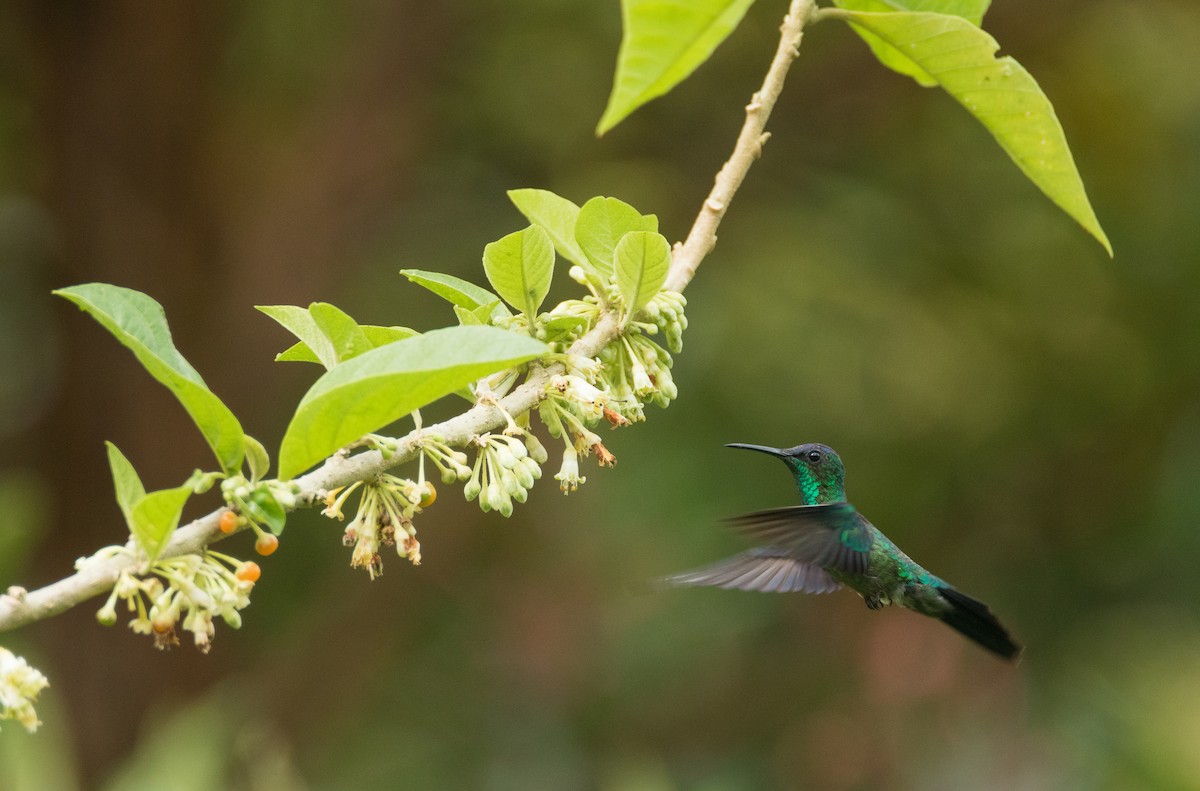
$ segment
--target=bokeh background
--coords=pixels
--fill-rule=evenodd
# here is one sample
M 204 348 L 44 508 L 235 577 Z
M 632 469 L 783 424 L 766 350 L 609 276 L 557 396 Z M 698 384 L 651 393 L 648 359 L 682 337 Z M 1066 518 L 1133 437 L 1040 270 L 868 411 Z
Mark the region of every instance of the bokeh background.
M 161 653 L 123 627 L 97 627 L 92 604 L 1 638 L 51 676 L 36 738 L 9 722 L 0 733 L 0 789 L 603 789 L 1200 789 L 1200 89 L 1200 6 L 1190 0 L 1000 0 L 986 26 L 1039 80 L 1059 111 L 1097 211 L 1118 252 L 1114 261 L 1039 194 L 957 104 L 877 66 L 857 38 L 832 22 L 811 29 L 770 128 L 774 135 L 721 228 L 721 241 L 688 292 L 691 326 L 675 368 L 680 400 L 609 441 L 620 462 L 565 499 L 548 476 L 510 520 L 483 514 L 449 490 L 418 522 L 426 561 L 419 569 L 391 559 L 377 582 L 351 569 L 336 526 L 310 512 L 293 517 L 238 632 L 221 627 L 209 657 L 187 648 Z M 617 1 L 84 3 L 16 0 L 0 5 L 0 584 L 42 585 L 66 575 L 76 557 L 124 539 L 101 441 L 119 443 L 153 488 L 173 485 L 212 458 L 180 407 L 97 325 L 48 291 L 97 279 L 142 289 L 164 304 L 179 347 L 254 433 L 273 447 L 317 368 L 271 361 L 290 340 L 252 305 L 331 300 L 364 322 L 429 328 L 453 322 L 448 306 L 397 276 L 402 267 L 437 269 L 479 281 L 482 245 L 523 225 L 503 190 L 546 186 L 578 201 L 606 193 L 658 214 L 669 239 L 683 238 L 774 48 L 783 0 L 760 1 L 733 37 L 689 82 L 596 141 L 620 34 Z M 646 592 L 645 579 L 719 558 L 744 545 L 719 527 L 719 517 L 794 500 L 784 469 L 764 458 L 721 448 L 729 440 L 784 445 L 817 440 L 836 446 L 848 462 L 850 498 L 918 560 L 993 606 L 1029 646 L 1017 668 L 996 661 L 939 624 L 902 611 L 870 612 L 848 592 L 819 598 L 698 590 Z M 250 556 L 245 534 L 222 549 Z M 552 298 L 573 293 L 561 271 Z

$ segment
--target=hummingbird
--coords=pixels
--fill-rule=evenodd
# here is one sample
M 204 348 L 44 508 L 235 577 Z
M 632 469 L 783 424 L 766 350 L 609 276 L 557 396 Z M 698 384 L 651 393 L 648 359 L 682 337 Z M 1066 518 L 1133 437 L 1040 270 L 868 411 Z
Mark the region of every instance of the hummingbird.
M 752 512 L 729 520 L 735 529 L 765 544 L 703 568 L 666 577 L 667 585 L 707 586 L 765 592 L 827 593 L 845 586 L 857 592 L 872 611 L 893 604 L 939 620 L 986 649 L 1008 660 L 1015 659 L 1022 649 L 984 603 L 966 595 L 915 562 L 845 500 L 845 468 L 839 455 L 829 446 L 813 442 L 785 449 L 733 442 L 726 447 L 754 450 L 781 459 L 794 477 L 803 505 Z

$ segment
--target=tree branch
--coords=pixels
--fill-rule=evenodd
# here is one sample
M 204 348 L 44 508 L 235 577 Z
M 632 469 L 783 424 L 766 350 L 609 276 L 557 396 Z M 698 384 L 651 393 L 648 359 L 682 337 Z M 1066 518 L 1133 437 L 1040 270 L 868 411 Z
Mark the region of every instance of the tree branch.
M 783 86 L 785 74 L 796 57 L 802 31 L 813 10 L 814 0 L 793 0 L 781 28 L 781 41 L 762 85 L 746 108 L 746 119 L 729 160 L 722 167 L 684 243 L 675 246 L 665 288 L 683 292 L 702 260 L 716 245 L 716 229 L 767 137 L 763 130 Z M 121 573 L 139 565 L 122 555 L 103 561 L 95 560 L 73 575 L 29 593 L 15 587 L 0 596 L 0 633 L 57 615 L 112 588 Z M 506 426 L 505 412 L 519 415 L 539 404 L 550 378 L 564 371 L 560 364 L 536 370 L 496 406 L 479 404 L 460 415 L 422 430 L 440 435 L 448 445 L 464 445 L 474 436 Z M 417 457 L 420 431 L 414 430 L 399 441 L 397 451 L 386 461 L 378 451 L 368 451 L 349 456 L 333 455 L 319 468 L 295 480 L 301 491 L 297 502 L 310 506 L 320 501 L 327 491 L 372 477 Z M 160 556 L 169 557 L 198 552 L 227 536 L 217 526 L 223 507 L 177 529 Z M 570 354 L 593 357 L 621 333 L 617 315 L 611 311 L 604 314 L 593 329 L 573 344 Z
M 762 85 L 745 108 L 746 117 L 731 156 L 716 175 L 714 186 L 704 202 L 684 243 L 674 248 L 671 269 L 664 288 L 682 292 L 694 275 L 700 263 L 715 246 L 717 241 L 716 230 L 752 164 L 761 154 L 763 146 L 769 137 L 764 129 L 782 89 L 787 71 L 797 57 L 803 30 L 815 8 L 814 0 L 792 0 L 781 27 L 781 38 L 773 60 Z

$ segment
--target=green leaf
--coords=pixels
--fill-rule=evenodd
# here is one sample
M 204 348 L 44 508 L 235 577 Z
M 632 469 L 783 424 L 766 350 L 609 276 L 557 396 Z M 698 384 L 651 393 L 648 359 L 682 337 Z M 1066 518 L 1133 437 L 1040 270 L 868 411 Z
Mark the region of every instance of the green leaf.
M 896 11 L 927 12 L 958 16 L 966 19 L 976 26 L 981 26 L 983 16 L 990 4 L 990 0 L 834 0 L 835 5 L 846 10 L 873 12 L 892 12 Z M 858 26 L 852 25 L 853 29 L 870 47 L 880 63 L 901 74 L 911 77 L 924 87 L 935 87 L 938 82 L 912 60 L 873 34 Z
M 530 222 L 543 228 L 550 236 L 559 255 L 571 262 L 589 269 L 590 263 L 575 239 L 575 227 L 580 208 L 572 202 L 549 191 L 537 189 L 518 189 L 508 191 L 508 195 L 515 206 Z
M 224 471 L 233 472 L 240 468 L 243 451 L 241 426 L 234 415 L 206 385 L 198 373 L 174 347 L 163 309 L 155 300 L 135 290 L 99 283 L 93 283 L 61 289 L 52 292 L 71 301 L 91 315 L 132 352 L 151 376 L 171 390 L 192 418 L 213 450 Z
M 310 305 L 308 310 L 318 328 L 329 340 L 334 350 L 336 363 L 341 363 L 373 348 L 362 329 L 355 320 L 339 308 L 328 303 L 317 302 Z
M 319 364 L 324 364 L 305 342 L 299 341 L 278 354 L 274 358 L 276 362 L 294 361 L 307 362 Z
M 496 314 L 502 316 L 512 315 L 499 302 L 499 298 L 494 294 L 468 281 L 447 274 L 414 269 L 406 269 L 399 272 L 411 281 L 440 296 L 455 305 L 473 310 L 481 305 L 496 302 Z
M 245 500 L 246 516 L 261 525 L 265 525 L 273 534 L 280 535 L 284 528 L 286 520 L 286 511 L 271 492 L 264 487 L 259 487 L 252 492 L 249 498 Z
M 701 65 L 740 22 L 754 0 L 622 0 L 623 33 L 612 92 L 596 131 L 601 136 L 643 104 L 668 92 Z
M 1031 75 L 1013 57 L 994 58 L 999 46 L 992 37 L 961 17 L 927 13 L 870 13 L 844 11 L 847 21 L 864 29 L 909 58 L 981 122 L 1022 171 L 1048 197 L 1101 243 L 1111 257 L 1112 248 L 1094 213 L 1053 107 Z
M 328 303 L 315 302 L 306 309 L 295 306 L 257 306 L 258 310 L 274 319 L 300 339 L 300 343 L 293 345 L 276 357 L 276 361 L 296 361 L 319 362 L 328 369 L 375 347 L 364 330 L 353 318 L 337 307 Z
M 484 326 L 486 322 L 482 319 L 473 311 L 454 304 L 453 309 L 459 321 L 460 326 Z
M 384 345 L 419 335 L 417 331 L 407 327 L 395 326 L 362 325 L 362 329 L 368 340 L 372 344 L 372 348 L 377 348 Z
M 407 327 L 391 326 L 361 325 L 360 328 L 373 348 L 393 342 L 415 336 L 418 332 Z M 300 341 L 274 357 L 276 361 L 297 361 L 321 364 L 321 360 L 317 356 L 305 342 Z
M 117 502 L 128 522 L 133 508 L 133 507 L 145 494 L 144 487 L 134 467 L 116 446 L 111 442 L 106 441 L 108 458 L 113 479 Z
M 544 319 L 540 324 L 549 334 L 557 334 L 581 335 L 587 330 L 589 322 L 587 318 L 581 316 L 561 315 Z
M 981 26 L 983 17 L 990 6 L 991 0 L 833 0 L 835 6 L 848 10 L 872 12 L 903 12 L 936 13 L 961 17 L 970 21 L 976 26 Z
M 245 435 L 244 438 L 246 463 L 249 468 L 251 483 L 256 483 L 265 476 L 269 471 L 270 462 L 269 455 L 264 446 L 257 440 L 249 435 Z
M 472 309 L 463 308 L 457 305 L 453 306 L 456 315 L 459 319 L 461 326 L 484 326 L 488 324 L 496 305 L 500 303 L 498 299 L 491 303 Z
M 653 215 L 643 215 L 630 205 L 612 197 L 595 197 L 584 203 L 577 220 L 575 232 L 576 240 L 598 274 L 605 280 L 611 279 L 613 272 L 613 256 L 616 245 L 626 233 L 638 231 L 658 231 L 657 217 Z
M 372 350 L 329 371 L 317 380 L 301 401 L 287 429 L 279 453 L 279 476 L 290 479 L 340 448 L 477 379 L 547 353 L 547 346 L 529 337 L 490 327 L 455 327 L 437 330 Z
M 309 309 L 288 305 L 276 305 L 272 306 L 255 306 L 256 309 L 273 319 L 300 339 L 306 354 L 297 351 L 300 345 L 294 346 L 277 356 L 275 360 L 298 360 L 318 362 L 330 370 L 337 362 L 337 354 L 331 339 L 320 329 Z
M 192 492 L 191 487 L 185 485 L 176 488 L 158 491 L 144 495 L 132 508 L 129 521 L 130 530 L 134 538 L 150 560 L 156 559 L 177 527 L 183 507 Z
M 549 290 L 553 274 L 554 250 L 549 234 L 539 226 L 532 225 L 522 230 L 509 234 L 500 239 L 485 246 L 483 257 L 483 264 L 486 276 L 493 287 L 508 303 L 528 317 L 531 330 L 537 313 Z
M 661 288 L 666 279 L 670 263 L 670 245 L 661 234 L 651 232 L 632 232 L 625 235 L 615 247 L 615 279 L 626 306 L 627 319 L 632 316 L 635 312 L 646 304 Z

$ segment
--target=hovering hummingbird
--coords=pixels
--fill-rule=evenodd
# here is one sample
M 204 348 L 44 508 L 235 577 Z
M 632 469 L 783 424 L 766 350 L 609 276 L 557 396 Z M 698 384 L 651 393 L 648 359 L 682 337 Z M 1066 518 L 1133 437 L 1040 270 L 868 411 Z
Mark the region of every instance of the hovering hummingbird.
M 766 592 L 828 593 L 845 585 L 858 592 L 872 610 L 895 604 L 938 619 L 990 651 L 1006 659 L 1014 659 L 1022 650 L 985 604 L 966 595 L 917 564 L 845 500 L 843 462 L 834 450 L 817 442 L 784 449 L 737 443 L 726 446 L 757 451 L 779 458 L 790 468 L 804 505 L 759 511 L 731 519 L 734 528 L 766 544 L 710 566 L 664 578 L 667 584 L 717 587 Z

